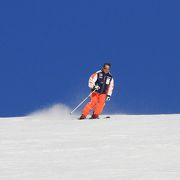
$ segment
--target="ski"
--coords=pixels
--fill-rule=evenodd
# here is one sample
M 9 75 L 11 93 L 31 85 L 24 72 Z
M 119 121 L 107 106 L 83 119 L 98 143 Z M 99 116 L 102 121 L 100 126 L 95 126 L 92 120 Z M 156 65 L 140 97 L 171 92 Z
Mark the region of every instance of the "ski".
M 79 119 L 78 117 L 78 120 L 95 120 L 106 119 L 110 119 L 112 117 L 109 116 L 104 117 L 95 119 L 94 119 L 90 117 L 91 118 Z
M 107 116 L 103 119 L 110 119 L 112 117 L 109 116 Z

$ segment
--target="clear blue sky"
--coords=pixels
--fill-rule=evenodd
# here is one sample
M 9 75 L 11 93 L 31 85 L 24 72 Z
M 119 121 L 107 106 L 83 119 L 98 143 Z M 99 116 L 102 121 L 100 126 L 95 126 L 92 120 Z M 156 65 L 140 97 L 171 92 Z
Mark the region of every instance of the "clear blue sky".
M 180 9 L 179 11 L 180 4 L 178 0 L 171 1 L 163 0 L 122 0 L 124 1 L 116 0 L 56 0 L 52 1 L 42 0 L 17 1 L 13 0 L 0 1 L 0 116 L 15 116 L 24 115 L 37 109 L 61 102 L 73 107 L 89 93 L 87 86 L 87 82 L 89 77 L 94 71 L 99 70 L 103 62 L 110 61 L 112 64 L 112 71 L 115 81 L 115 90 L 110 103 L 108 103 L 105 111 L 114 113 L 118 112 L 134 114 L 168 113 L 180 113 Z

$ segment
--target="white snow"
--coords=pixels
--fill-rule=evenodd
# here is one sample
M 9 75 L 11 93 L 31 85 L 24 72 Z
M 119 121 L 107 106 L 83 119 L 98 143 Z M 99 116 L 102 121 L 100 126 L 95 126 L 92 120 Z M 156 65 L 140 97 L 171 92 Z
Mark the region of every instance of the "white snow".
M 55 107 L 34 113 L 26 117 L 16 118 L 0 118 L 0 180 L 180 180 L 180 115 L 111 115 L 111 119 L 88 120 L 80 121 L 76 120 L 76 116 L 72 116 L 68 115 L 69 109 L 61 105 Z

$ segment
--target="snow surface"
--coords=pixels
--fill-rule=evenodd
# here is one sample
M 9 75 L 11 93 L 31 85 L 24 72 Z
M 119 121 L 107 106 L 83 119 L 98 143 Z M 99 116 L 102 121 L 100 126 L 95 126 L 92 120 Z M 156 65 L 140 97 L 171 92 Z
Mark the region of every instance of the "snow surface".
M 70 116 L 68 108 L 61 105 L 57 105 L 52 108 L 33 113 L 25 117 L 9 118 L 0 118 L 0 180 L 180 180 L 180 115 L 112 115 L 110 119 L 89 120 L 81 121 L 76 120 L 76 116 Z

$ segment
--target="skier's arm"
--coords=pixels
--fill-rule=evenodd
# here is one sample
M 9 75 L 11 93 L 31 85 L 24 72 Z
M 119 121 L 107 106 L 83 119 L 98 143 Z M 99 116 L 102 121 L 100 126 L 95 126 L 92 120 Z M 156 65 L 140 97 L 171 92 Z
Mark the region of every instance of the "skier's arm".
M 114 88 L 114 79 L 112 77 L 112 79 L 109 86 L 107 94 L 107 96 L 111 96 Z
M 91 76 L 89 80 L 89 85 L 88 83 L 89 88 L 93 89 L 95 85 L 95 83 L 97 80 L 97 73 L 95 73 L 92 75 Z

